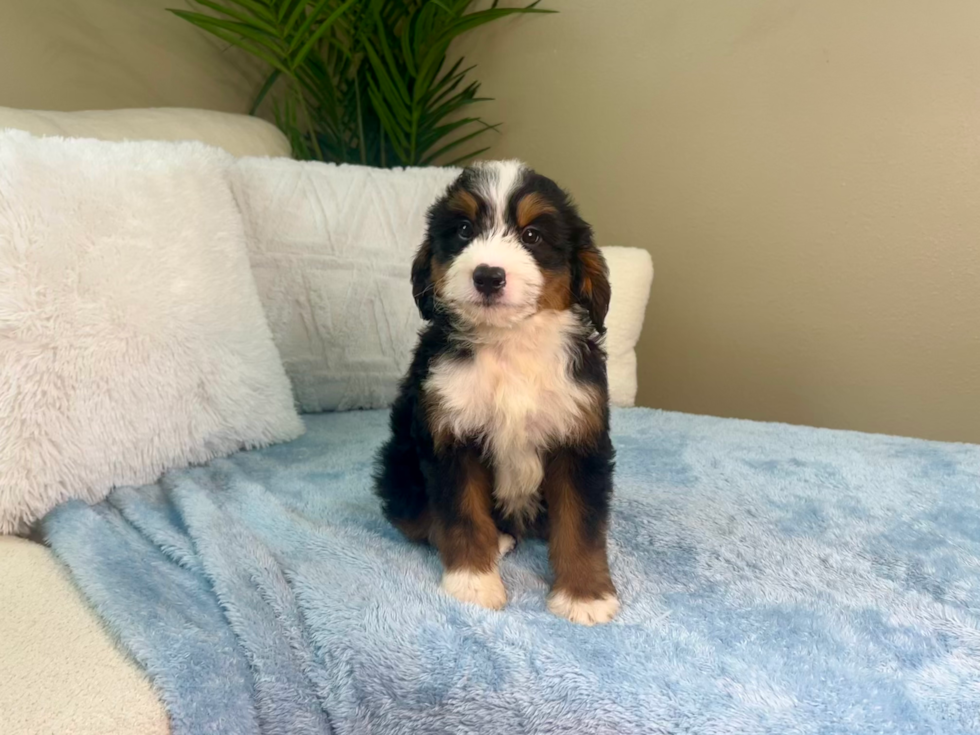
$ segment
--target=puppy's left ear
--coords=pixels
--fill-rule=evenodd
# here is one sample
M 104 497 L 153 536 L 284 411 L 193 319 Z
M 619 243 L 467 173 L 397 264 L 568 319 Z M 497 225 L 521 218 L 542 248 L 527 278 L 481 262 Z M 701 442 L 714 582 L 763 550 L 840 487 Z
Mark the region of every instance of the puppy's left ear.
M 413 296 L 421 316 L 426 321 L 431 321 L 435 315 L 435 297 L 431 263 L 432 255 L 431 240 L 427 237 L 420 247 L 413 261 L 411 272 L 411 276 Z
M 605 320 L 609 307 L 611 295 L 611 289 L 608 276 L 608 268 L 603 256 L 594 243 L 592 228 L 578 217 L 573 238 L 575 245 L 573 260 L 573 288 L 576 301 L 587 311 L 594 326 L 599 334 L 605 333 Z

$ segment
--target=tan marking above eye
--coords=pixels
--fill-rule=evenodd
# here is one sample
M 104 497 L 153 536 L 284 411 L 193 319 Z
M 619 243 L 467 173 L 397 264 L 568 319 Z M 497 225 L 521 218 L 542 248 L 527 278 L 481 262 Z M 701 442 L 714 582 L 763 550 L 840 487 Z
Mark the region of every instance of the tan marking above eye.
M 466 215 L 473 221 L 477 219 L 479 207 L 477 200 L 472 193 L 464 189 L 460 189 L 452 194 L 448 199 L 447 204 L 450 209 Z
M 553 205 L 540 194 L 535 192 L 530 192 L 519 201 L 517 207 L 517 223 L 520 228 L 524 228 L 541 216 L 548 214 L 556 214 L 557 211 Z

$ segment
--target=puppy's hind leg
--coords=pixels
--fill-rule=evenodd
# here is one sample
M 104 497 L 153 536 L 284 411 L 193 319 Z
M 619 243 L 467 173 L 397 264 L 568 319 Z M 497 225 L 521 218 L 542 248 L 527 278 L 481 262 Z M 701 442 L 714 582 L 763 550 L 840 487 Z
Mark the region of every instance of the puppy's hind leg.
M 375 472 L 375 492 L 381 500 L 382 510 L 386 518 L 410 540 L 417 542 L 425 542 L 429 540 L 431 528 L 431 515 L 425 484 L 415 443 L 406 427 L 405 419 L 398 414 L 397 404 L 392 416 L 393 434 L 378 453 Z

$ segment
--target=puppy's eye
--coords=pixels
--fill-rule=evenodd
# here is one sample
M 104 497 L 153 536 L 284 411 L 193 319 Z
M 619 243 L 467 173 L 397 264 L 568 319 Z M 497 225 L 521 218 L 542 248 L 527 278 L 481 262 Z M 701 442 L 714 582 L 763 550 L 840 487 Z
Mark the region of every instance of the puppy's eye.
M 473 226 L 470 222 L 467 221 L 460 224 L 457 230 L 457 235 L 461 240 L 468 241 L 472 239 L 474 235 Z
M 535 245 L 540 243 L 542 238 L 540 231 L 532 227 L 526 227 L 521 233 L 521 239 L 524 244 L 529 245 Z

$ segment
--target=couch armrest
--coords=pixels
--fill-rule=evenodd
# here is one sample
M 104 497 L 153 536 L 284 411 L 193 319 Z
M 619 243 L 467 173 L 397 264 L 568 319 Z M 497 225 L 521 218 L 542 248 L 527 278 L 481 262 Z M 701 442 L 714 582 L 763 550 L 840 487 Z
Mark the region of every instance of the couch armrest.
M 112 641 L 48 548 L 36 543 L 14 537 L 0 537 L 0 710 L 4 735 L 72 733 L 76 735 L 109 735 L 116 733 L 164 734 L 170 731 L 167 715 L 152 686 L 137 667 Z

